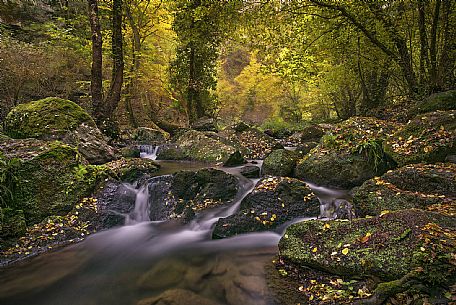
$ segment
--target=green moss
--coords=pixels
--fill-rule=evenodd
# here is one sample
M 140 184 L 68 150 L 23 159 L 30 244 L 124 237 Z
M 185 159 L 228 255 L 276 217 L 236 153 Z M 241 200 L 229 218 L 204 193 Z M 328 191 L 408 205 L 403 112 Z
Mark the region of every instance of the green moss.
M 417 114 L 421 113 L 425 113 L 440 110 L 456 110 L 456 90 L 449 90 L 451 91 L 442 92 L 434 94 L 430 96 L 425 100 L 412 109 L 412 113 Z
M 263 172 L 265 175 L 284 176 L 292 176 L 295 167 L 298 159 L 299 159 L 300 155 L 299 153 L 282 149 L 274 151 L 265 158 L 263 165 Z
M 95 126 L 95 123 L 86 111 L 75 103 L 68 100 L 53 97 L 49 97 L 41 100 L 19 105 L 12 109 L 5 120 L 5 133 L 11 137 L 16 138 L 37 138 L 51 136 L 60 135 L 70 130 L 76 129 L 80 124 L 85 123 L 91 126 Z
M 428 264 L 427 258 L 432 258 L 432 246 L 425 246 L 423 232 L 430 223 L 438 223 L 442 226 L 441 230 L 455 230 L 453 218 L 418 210 L 405 210 L 399 212 L 386 214 L 377 218 L 359 219 L 352 222 L 334 221 L 329 222 L 315 221 L 308 221 L 290 226 L 279 243 L 280 255 L 283 260 L 299 268 L 305 266 L 345 276 L 375 276 L 388 281 L 400 278 L 418 267 L 429 268 L 428 273 L 422 276 L 428 279 L 432 272 L 441 271 L 442 267 L 447 267 L 447 263 Z M 443 253 L 450 255 L 451 251 L 447 249 Z M 439 244 L 438 239 L 435 244 Z M 448 273 L 450 269 L 444 273 Z

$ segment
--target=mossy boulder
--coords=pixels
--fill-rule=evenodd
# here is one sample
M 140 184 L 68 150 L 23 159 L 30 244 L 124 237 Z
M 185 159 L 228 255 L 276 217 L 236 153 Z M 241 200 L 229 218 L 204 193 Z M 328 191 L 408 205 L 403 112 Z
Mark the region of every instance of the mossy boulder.
M 295 171 L 295 176 L 322 185 L 327 185 L 345 188 L 350 188 L 354 186 L 360 185 L 365 181 L 369 179 L 382 174 L 396 165 L 384 154 L 382 143 L 390 133 L 394 131 L 396 127 L 393 123 L 384 121 L 369 117 L 354 117 L 335 126 L 333 132 L 326 135 L 322 138 L 319 145 L 313 149 L 302 159 L 297 164 Z
M 154 128 L 140 127 L 134 130 L 132 134 L 132 140 L 136 143 L 142 145 L 156 145 L 165 143 L 170 137 L 169 133 L 168 133 L 157 126 L 158 127 Z
M 107 144 L 107 140 L 100 131 L 91 117 L 85 110 L 73 102 L 58 98 L 51 97 L 48 98 L 19 105 L 12 109 L 5 119 L 5 133 L 12 138 L 20 139 L 29 138 L 35 138 L 45 140 L 60 140 L 65 143 L 78 148 L 79 152 L 92 164 L 101 164 L 109 161 L 115 158 L 115 152 L 113 148 Z
M 443 162 L 447 156 L 456 153 L 456 109 L 449 111 L 439 111 L 418 115 L 392 135 L 385 143 L 384 148 L 385 152 L 393 158 L 400 166 L 413 163 L 419 163 L 424 162 L 428 163 Z
M 85 110 L 75 103 L 68 100 L 52 97 L 40 100 L 31 102 L 25 104 L 21 104 L 12 109 L 5 119 L 5 133 L 13 138 L 44 138 L 53 137 L 58 138 L 69 131 L 73 131 L 80 125 L 84 123 L 92 127 L 96 127 L 95 123 Z
M 296 164 L 300 157 L 302 157 L 299 152 L 282 149 L 278 149 L 270 153 L 265 159 L 263 163 L 263 174 L 267 175 L 278 176 L 284 176 L 292 177 L 293 175 Z
M 123 147 L 120 149 L 120 153 L 122 157 L 127 158 L 140 158 L 141 153 L 140 148 L 138 145 L 130 145 Z
M 307 185 L 303 182 L 292 178 L 267 176 L 259 181 L 252 192 L 245 197 L 241 203 L 239 211 L 231 216 L 225 218 L 221 218 L 217 223 L 213 232 L 213 238 L 224 238 L 239 234 L 260 231 L 273 230 L 279 227 L 288 221 L 301 217 L 313 217 L 319 215 L 319 201 Z
M 425 288 L 424 293 L 448 289 L 456 280 L 455 266 L 452 258 L 455 254 L 456 244 L 456 231 L 454 218 L 426 211 L 412 209 L 388 213 L 374 218 L 358 219 L 351 222 L 345 221 L 310 221 L 298 223 L 289 227 L 279 243 L 279 259 L 282 264 L 282 273 L 287 273 L 284 269 L 304 275 L 315 269 L 313 282 L 298 277 L 298 281 L 307 282 L 305 286 L 301 283 L 293 283 L 303 286 L 302 301 L 308 300 L 311 293 L 317 304 L 325 299 L 336 299 L 339 304 L 352 304 L 356 297 L 355 304 L 379 304 L 394 294 L 408 290 L 417 292 Z M 345 289 L 342 294 L 333 294 L 336 289 Z M 312 293 L 318 288 L 319 294 Z
M 233 147 L 225 144 L 220 141 L 208 137 L 203 133 L 198 131 L 190 130 L 178 136 L 176 140 L 177 148 L 162 148 L 159 154 L 159 159 L 166 159 L 189 160 L 207 162 L 219 162 L 224 163 L 231 159 L 234 160 L 233 155 L 239 152 Z M 244 163 L 243 158 L 234 158 L 241 161 L 239 165 Z
M 159 170 L 160 166 L 155 162 L 149 159 L 141 158 L 129 158 L 127 159 L 121 159 L 107 163 L 104 166 L 106 172 L 109 176 L 114 178 L 120 181 L 132 182 L 142 177 L 147 176 L 151 176 Z
M 200 118 L 191 124 L 191 128 L 198 131 L 207 131 L 216 132 L 217 130 L 216 122 L 215 122 L 214 118 L 208 117 L 204 117 Z
M 318 125 L 311 125 L 306 127 L 302 130 L 296 132 L 287 138 L 286 141 L 297 146 L 307 142 L 319 142 L 321 138 L 325 135 L 326 131 L 326 129 L 321 127 Z
M 238 187 L 238 181 L 234 176 L 223 171 L 215 169 L 203 169 L 196 172 L 188 171 L 182 171 L 173 175 L 172 187 L 172 191 L 177 197 L 186 201 L 192 201 L 198 205 L 204 204 L 205 200 L 209 200 L 223 202 L 227 202 L 233 199 L 237 193 Z
M 341 221 L 310 221 L 298 223 L 289 227 L 279 244 L 280 257 L 290 264 L 302 267 L 306 266 L 326 271 L 333 274 L 364 277 L 375 276 L 385 281 L 389 281 L 400 278 L 418 267 L 430 268 L 424 264 L 427 259 L 432 259 L 432 247 L 425 241 L 426 233 L 430 226 L 438 226 L 442 232 L 447 230 L 455 234 L 456 225 L 453 218 L 435 213 L 412 209 L 388 213 L 374 218 L 358 219 L 351 222 Z M 447 265 L 441 261 L 441 265 L 433 266 L 435 272 L 446 265 L 448 271 L 455 268 L 450 266 L 448 260 Z M 439 245 L 452 251 L 445 253 L 449 256 L 454 249 L 448 248 L 451 243 L 446 246 L 438 241 Z M 429 274 L 438 277 L 446 283 L 445 274 Z M 451 236 L 450 241 L 454 244 L 456 235 Z
M 399 210 L 411 208 L 428 209 L 428 210 L 441 211 L 450 215 L 456 216 L 456 206 L 454 203 L 456 199 L 456 165 L 451 163 L 441 164 L 412 164 L 386 173 L 380 177 L 376 177 L 367 181 L 355 191 L 353 199 L 357 215 L 363 217 L 367 215 L 380 215 L 383 210 Z
M 253 165 L 245 165 L 240 171 L 240 172 L 244 177 L 251 178 L 259 178 L 261 173 L 261 171 L 260 167 Z
M 419 114 L 426 113 L 439 110 L 447 111 L 448 110 L 456 110 L 456 90 L 448 90 L 450 91 L 441 92 L 433 94 L 427 98 L 422 102 L 418 103 L 411 111 L 414 115 Z

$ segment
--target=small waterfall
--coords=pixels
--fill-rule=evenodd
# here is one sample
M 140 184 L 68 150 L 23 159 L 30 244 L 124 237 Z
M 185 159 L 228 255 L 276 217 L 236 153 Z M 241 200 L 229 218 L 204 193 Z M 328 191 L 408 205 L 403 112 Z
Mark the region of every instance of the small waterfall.
M 137 191 L 134 210 L 126 217 L 125 224 L 128 225 L 136 224 L 142 222 L 149 221 L 149 185 L 150 184 L 146 183 L 140 187 Z
M 151 145 L 140 145 L 139 149 L 140 151 L 140 156 L 141 158 L 145 158 L 153 160 L 156 160 L 158 151 L 160 146 L 158 145 L 155 146 Z

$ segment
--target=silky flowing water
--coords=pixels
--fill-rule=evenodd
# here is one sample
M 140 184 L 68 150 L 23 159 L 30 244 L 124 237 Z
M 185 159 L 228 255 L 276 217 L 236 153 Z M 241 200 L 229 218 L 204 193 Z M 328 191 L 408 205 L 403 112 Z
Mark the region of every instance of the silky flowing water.
M 237 176 L 240 182 L 240 189 L 236 198 L 230 206 L 205 211 L 189 224 L 182 225 L 172 221 L 152 222 L 147 220 L 148 207 L 146 203 L 149 195 L 146 187 L 140 187 L 137 191 L 135 210 L 127 219 L 125 226 L 98 233 L 88 237 L 85 241 L 48 254 L 42 255 L 18 265 L 2 269 L 0 276 L 0 305 L 91 305 L 100 304 L 119 305 L 134 304 L 143 299 L 157 296 L 170 289 L 185 289 L 222 304 L 272 304 L 266 284 L 264 266 L 277 252 L 277 244 L 286 225 L 276 232 L 265 232 L 239 235 L 235 237 L 221 240 L 211 240 L 212 227 L 218 219 L 232 214 L 237 210 L 241 201 L 253 188 L 257 180 L 251 180 L 240 176 L 238 168 L 224 169 Z M 162 162 L 162 168 L 159 174 L 166 175 L 181 169 L 194 170 L 204 167 L 202 164 L 170 162 Z M 330 190 L 316 188 L 322 195 L 331 196 Z

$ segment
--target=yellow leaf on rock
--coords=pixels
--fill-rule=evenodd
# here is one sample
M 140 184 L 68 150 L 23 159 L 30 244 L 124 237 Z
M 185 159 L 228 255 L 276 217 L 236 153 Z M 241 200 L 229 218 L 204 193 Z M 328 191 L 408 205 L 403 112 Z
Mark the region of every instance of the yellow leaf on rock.
M 314 253 L 318 251 L 317 247 L 314 247 L 312 250 L 313 254 Z
M 342 251 L 342 254 L 347 255 L 349 251 L 349 249 L 348 248 L 344 248 Z

